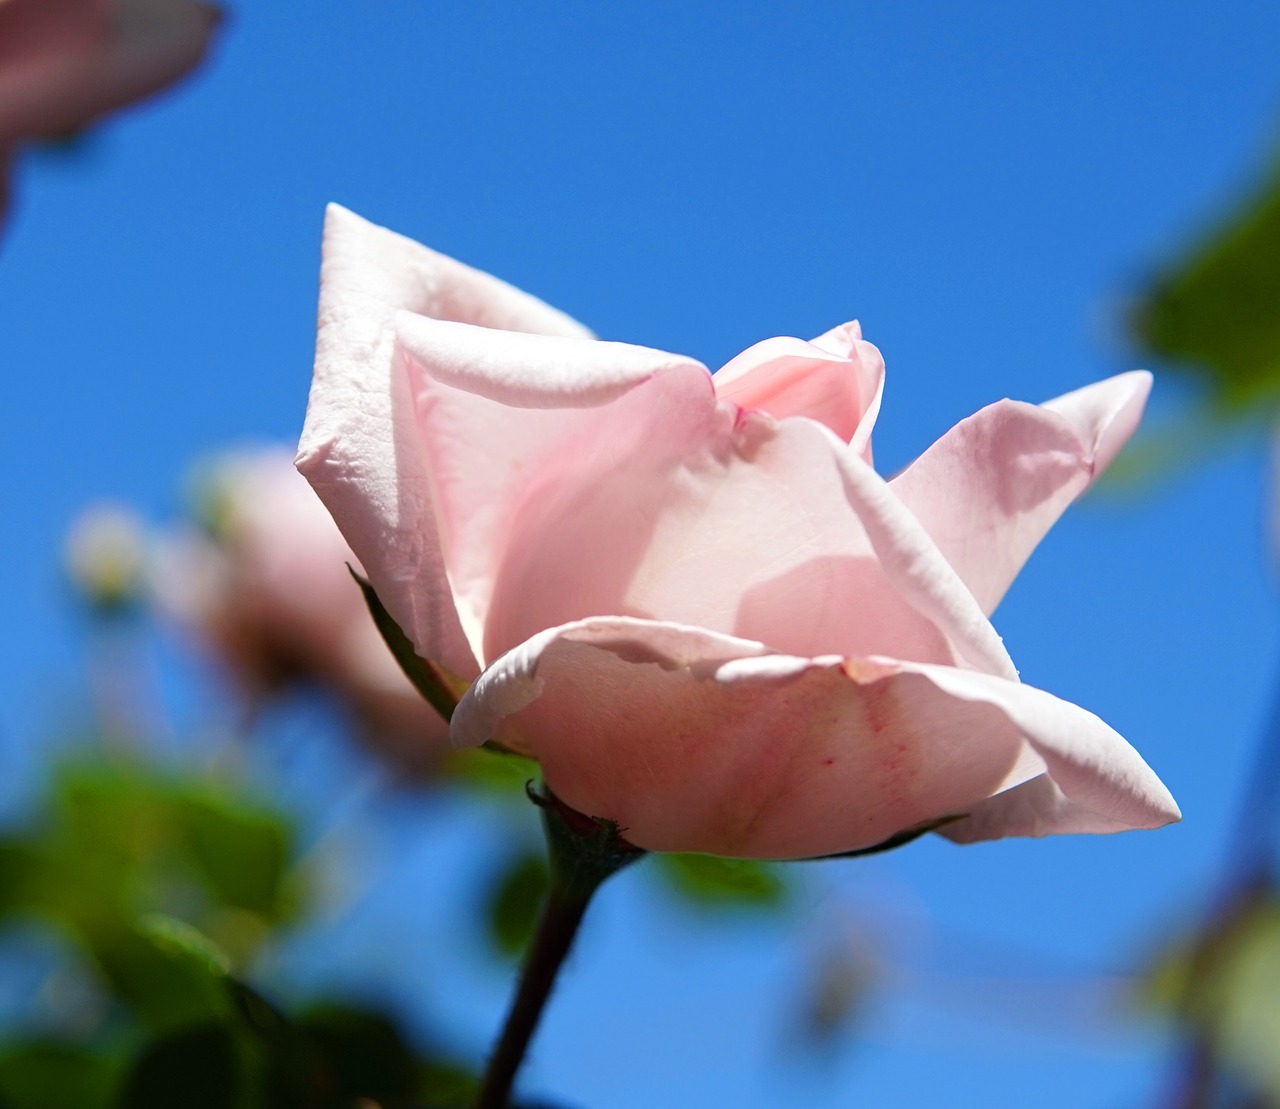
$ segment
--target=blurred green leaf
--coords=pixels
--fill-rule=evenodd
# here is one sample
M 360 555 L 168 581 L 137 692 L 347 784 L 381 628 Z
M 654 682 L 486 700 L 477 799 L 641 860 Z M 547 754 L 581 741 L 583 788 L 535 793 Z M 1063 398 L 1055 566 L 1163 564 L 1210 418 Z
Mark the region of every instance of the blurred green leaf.
M 292 850 L 291 831 L 276 814 L 249 808 L 239 799 L 203 794 L 174 797 L 174 820 L 193 859 L 215 896 L 228 905 L 249 910 L 276 920 L 289 914 L 283 889 Z
M 35 913 L 81 941 L 113 982 L 121 982 L 133 966 L 153 964 L 156 954 L 137 938 L 134 922 L 140 915 L 157 911 L 188 920 L 213 933 L 240 958 L 249 957 L 271 925 L 291 918 L 298 909 L 299 889 L 288 868 L 293 851 L 293 831 L 282 817 L 239 793 L 233 784 L 178 776 L 128 761 L 94 761 L 67 765 L 56 775 L 50 799 L 38 822 L 0 842 L 0 914 Z
M 736 908 L 769 909 L 780 908 L 787 901 L 788 887 L 779 868 L 768 863 L 752 860 L 724 858 L 700 854 L 660 854 L 654 856 L 655 864 L 661 875 L 675 891 L 696 905 L 707 908 Z
M 479 1077 L 470 1069 L 454 1061 L 439 1059 L 432 1059 L 423 1064 L 418 1090 L 419 1104 L 423 1109 L 457 1109 L 471 1104 L 479 1088 Z
M 532 759 L 495 749 L 476 748 L 448 753 L 441 762 L 440 773 L 448 779 L 479 790 L 507 796 L 519 803 L 522 808 L 528 808 L 528 800 L 525 788 L 530 781 L 537 780 L 540 772 L 538 764 Z
M 393 1021 L 383 1015 L 346 1007 L 328 1006 L 313 1011 L 299 1021 L 299 1027 L 309 1038 L 331 1074 L 334 1087 L 353 1100 L 358 1097 L 368 1098 L 386 1107 L 396 1104 L 408 1104 L 416 1094 L 419 1078 L 419 1063 Z
M 1280 902 L 1271 896 L 1243 900 L 1232 906 L 1200 936 L 1173 946 L 1156 961 L 1145 980 L 1146 999 L 1207 1039 L 1217 1057 L 1266 1091 L 1275 1102 L 1280 1102 L 1280 1009 Z
M 94 936 L 95 955 L 115 993 L 128 1003 L 139 1020 L 152 1029 L 169 1030 L 207 1022 L 232 1020 L 237 1014 L 228 988 L 229 960 L 208 939 L 183 922 L 156 914 L 145 917 L 127 929 L 103 929 Z
M 1278 164 L 1259 192 L 1179 262 L 1157 278 L 1133 315 L 1133 326 L 1138 338 L 1152 353 L 1191 369 L 1208 383 L 1212 400 L 1221 410 L 1237 413 L 1253 407 L 1274 408 L 1280 400 L 1280 168 Z
M 510 957 L 522 952 L 531 938 L 549 883 L 549 870 L 545 859 L 538 851 L 513 856 L 495 876 L 487 898 L 486 917 L 490 942 L 498 953 Z
M 290 1109 L 346 1109 L 367 1103 L 386 1109 L 422 1109 L 434 1106 L 465 1106 L 478 1082 L 473 1072 L 455 1061 L 438 1056 L 420 1057 L 396 1023 L 386 1014 L 347 1005 L 327 1004 L 313 1008 L 294 1022 L 289 1039 L 277 1038 L 270 1046 L 264 1071 L 264 1104 Z
M 219 1023 L 210 1023 L 185 1029 L 155 1041 L 142 1052 L 126 1078 L 118 1105 L 123 1109 L 246 1109 L 254 1103 L 249 1100 L 242 1055 L 233 1030 Z
M 0 1051 L 0 1104 L 7 1109 L 110 1109 L 119 1078 L 120 1063 L 109 1056 L 74 1044 L 55 1041 L 31 1041 L 12 1045 Z

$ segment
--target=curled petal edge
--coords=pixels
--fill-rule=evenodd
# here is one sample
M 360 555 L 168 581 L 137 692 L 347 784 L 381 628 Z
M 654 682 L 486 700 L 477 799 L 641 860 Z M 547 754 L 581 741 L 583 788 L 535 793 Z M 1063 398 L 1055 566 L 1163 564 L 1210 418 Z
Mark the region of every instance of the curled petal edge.
M 1170 793 L 1132 747 L 1094 714 L 1041 690 L 993 675 L 884 658 L 846 659 L 835 656 L 801 658 L 773 653 L 763 644 L 684 626 L 624 618 L 597 618 L 567 624 L 538 634 L 488 668 L 459 704 L 451 734 L 455 746 L 475 746 L 497 735 L 505 718 L 521 711 L 544 695 L 545 684 L 538 672 L 541 657 L 559 642 L 582 643 L 633 664 L 651 664 L 720 686 L 774 684 L 782 691 L 798 678 L 815 670 L 836 672 L 857 685 L 923 679 L 946 698 L 991 710 L 1020 738 L 1024 749 L 995 793 L 968 806 L 964 815 L 938 828 L 939 833 L 959 844 L 1012 836 L 1040 836 L 1057 833 L 1102 833 L 1159 827 L 1179 820 L 1181 815 Z M 947 736 L 939 734 L 935 742 L 945 746 Z M 940 812 L 934 818 L 957 814 Z

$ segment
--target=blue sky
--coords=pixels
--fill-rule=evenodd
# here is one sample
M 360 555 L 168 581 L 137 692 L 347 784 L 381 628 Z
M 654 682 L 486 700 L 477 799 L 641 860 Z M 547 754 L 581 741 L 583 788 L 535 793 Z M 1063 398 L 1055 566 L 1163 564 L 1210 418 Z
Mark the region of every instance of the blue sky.
M 1280 136 L 1280 10 L 1273 4 L 1078 3 L 1073 5 L 425 3 L 318 0 L 306 6 L 237 4 L 209 66 L 176 93 L 115 119 L 74 152 L 29 157 L 17 172 L 15 205 L 0 247 L 0 369 L 9 392 L 1 502 L 11 532 L 0 590 L 0 737 L 12 750 L 31 749 L 75 676 L 80 645 L 59 587 L 56 558 L 65 523 L 89 499 L 123 497 L 153 516 L 172 512 L 187 463 L 230 442 L 296 439 L 309 383 L 322 207 L 330 199 L 538 294 L 608 336 L 689 353 L 714 366 L 769 334 L 813 335 L 856 315 L 889 367 L 876 460 L 895 470 L 959 418 L 1003 395 L 1036 401 L 1140 363 L 1121 328 L 1125 298 L 1256 178 Z M 1161 1079 L 1159 1039 L 1049 1019 L 1066 1004 L 1060 991 L 1010 1008 L 987 978 L 1034 966 L 1050 974 L 1131 966 L 1197 905 L 1212 883 L 1277 666 L 1275 603 L 1262 536 L 1269 493 L 1262 441 L 1228 446 L 1185 475 L 1142 492 L 1103 491 L 1072 512 L 1039 551 L 995 618 L 1025 679 L 1097 711 L 1141 749 L 1183 805 L 1184 824 L 1159 833 L 959 847 L 932 841 L 874 862 L 832 865 L 811 876 L 793 936 L 756 926 L 711 927 L 658 905 L 643 881 L 622 879 L 603 896 L 538 1044 L 529 1087 L 576 1106 L 779 1104 L 908 1106 L 939 1102 L 997 1107 L 1151 1104 Z M 906 959 L 914 968 L 819 1076 L 786 1060 L 786 1007 L 808 943 L 844 911 L 865 919 L 905 912 L 921 935 Z M 395 921 L 376 897 L 349 927 L 353 941 L 309 974 L 368 979 L 396 966 L 401 993 L 455 972 L 439 951 L 387 960 L 432 928 L 459 931 L 439 906 L 410 904 Z M 460 812 L 451 826 L 396 832 L 385 903 L 427 864 L 466 874 L 475 865 L 457 828 L 481 818 Z M 462 1045 L 480 1052 L 504 1002 L 499 969 L 460 989 L 446 1018 Z M 1176 412 L 1186 395 L 1175 380 L 1158 377 L 1153 418 Z

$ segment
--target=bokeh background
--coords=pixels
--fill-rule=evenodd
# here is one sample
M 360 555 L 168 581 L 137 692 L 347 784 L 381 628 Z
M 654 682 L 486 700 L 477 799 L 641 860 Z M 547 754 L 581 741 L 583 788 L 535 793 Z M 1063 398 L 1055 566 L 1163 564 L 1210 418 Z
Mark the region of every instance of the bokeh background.
M 1179 798 L 1185 823 L 1157 833 L 957 846 L 927 839 L 895 854 L 805 869 L 785 913 L 702 914 L 628 872 L 602 893 L 528 1062 L 523 1088 L 561 1106 L 814 1105 L 1150 1106 L 1166 1103 L 1174 1042 L 1135 1002 L 1131 979 L 1196 918 L 1221 880 L 1253 750 L 1268 714 L 1278 657 L 1266 437 L 1256 425 L 1213 436 L 1192 418 L 1196 389 L 1140 352 L 1126 322 L 1150 281 L 1263 181 L 1280 137 L 1280 9 L 1273 2 L 1012 4 L 361 3 L 318 0 L 305 6 L 235 3 L 209 63 L 184 85 L 61 148 L 33 152 L 20 163 L 0 254 L 0 379 L 6 386 L 1 504 L 9 538 L 0 589 L 0 801 L 12 821 L 29 809 L 82 715 L 85 628 L 61 576 L 62 535 L 84 503 L 117 497 L 155 520 L 174 516 L 192 459 L 235 443 L 296 441 L 309 388 L 322 209 L 331 200 L 537 294 L 609 337 L 690 353 L 714 366 L 768 335 L 813 335 L 856 316 L 889 367 L 876 462 L 893 472 L 961 417 L 1004 395 L 1036 401 L 1140 364 L 1158 370 L 1150 418 L 1186 463 L 1106 485 L 1069 513 L 1034 557 L 994 619 L 1025 679 L 1094 710 L 1134 743 Z M 276 715 L 250 773 L 319 840 L 338 835 L 326 911 L 264 952 L 250 977 L 274 997 L 343 991 L 377 999 L 466 1058 L 480 1059 L 499 1023 L 514 963 L 491 955 L 477 932 L 475 900 L 515 818 L 493 806 L 378 792 L 378 769 L 341 746 L 323 715 L 302 703 Z M 217 684 L 150 635 L 141 660 L 176 750 L 206 742 Z M 0 978 L 0 1018 L 21 1020 L 43 965 L 25 947 Z M 805 1001 L 825 966 L 828 992 L 853 996 L 852 1020 L 815 1041 Z

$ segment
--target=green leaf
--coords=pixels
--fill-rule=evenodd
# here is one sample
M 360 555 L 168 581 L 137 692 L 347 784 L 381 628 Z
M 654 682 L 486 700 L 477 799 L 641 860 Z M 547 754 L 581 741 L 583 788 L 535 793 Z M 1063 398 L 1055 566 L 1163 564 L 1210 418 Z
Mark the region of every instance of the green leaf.
M 780 870 L 771 864 L 754 860 L 733 859 L 701 854 L 664 854 L 655 856 L 657 869 L 671 888 L 694 904 L 706 908 L 730 909 L 734 908 L 771 909 L 783 906 L 788 898 L 788 887 Z
M 1207 1039 L 1217 1058 L 1271 1095 L 1268 1104 L 1280 1100 L 1280 1058 L 1274 1047 L 1280 1040 L 1280 902 L 1271 894 L 1246 894 L 1223 909 L 1202 934 L 1166 950 L 1148 972 L 1145 984 L 1146 999 Z
M 455 1061 L 435 1057 L 425 1062 L 422 1066 L 417 1095 L 422 1109 L 454 1109 L 472 1104 L 479 1087 L 479 1078 L 471 1069 Z
M 410 640 L 383 605 L 370 583 L 352 568 L 348 567 L 353 578 L 360 587 L 378 630 L 405 675 L 419 692 L 446 721 L 450 720 L 458 701 L 466 689 L 466 684 L 435 663 L 422 658 L 416 653 Z
M 543 900 L 549 886 L 549 871 L 545 860 L 537 851 L 513 856 L 496 875 L 487 898 L 486 918 L 490 942 L 498 953 L 508 957 L 517 955 L 525 949 L 532 935 Z
M 526 785 L 540 775 L 539 766 L 534 760 L 498 749 L 485 747 L 450 752 L 441 760 L 440 771 L 443 777 L 479 791 L 504 795 L 519 802 L 522 807 L 527 804 Z
M 1278 163 L 1261 190 L 1188 254 L 1155 280 L 1133 315 L 1133 330 L 1149 351 L 1197 374 L 1208 385 L 1212 402 L 1223 412 L 1240 413 L 1251 408 L 1273 409 L 1280 401 L 1280 167 Z
M 233 1030 L 223 1024 L 210 1023 L 185 1029 L 155 1041 L 142 1052 L 127 1077 L 119 1104 L 120 1109 L 245 1109 L 250 1105 L 242 1055 Z
M 171 1030 L 202 1023 L 234 1020 L 237 1012 L 228 988 L 229 960 L 209 939 L 182 921 L 156 914 L 145 917 L 129 928 L 103 927 L 93 937 L 95 957 L 117 995 L 123 999 L 146 1026 L 160 1030 Z
M 8 1109 L 111 1109 L 121 1067 L 118 1060 L 74 1044 L 47 1040 L 36 1040 L 11 1045 L 0 1052 L 0 1103 Z
M 204 791 L 174 798 L 174 818 L 193 863 L 217 899 L 228 906 L 249 910 L 274 921 L 288 918 L 293 907 L 286 893 L 286 878 L 293 847 L 291 829 L 277 816 L 246 805 L 242 799 L 222 797 Z
M 314 1010 L 299 1020 L 298 1027 L 306 1035 L 315 1051 L 315 1059 L 325 1070 L 324 1085 L 351 1105 L 365 1098 L 381 1106 L 410 1105 L 417 1094 L 421 1076 L 420 1064 L 396 1024 L 385 1015 L 345 1006 L 328 1005 Z

